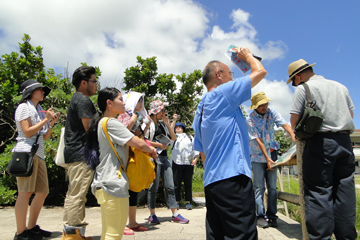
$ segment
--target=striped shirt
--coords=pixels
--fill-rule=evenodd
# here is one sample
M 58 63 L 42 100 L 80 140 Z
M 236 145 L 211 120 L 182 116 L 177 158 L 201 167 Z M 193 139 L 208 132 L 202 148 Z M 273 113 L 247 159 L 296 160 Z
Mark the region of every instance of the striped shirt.
M 35 134 L 29 138 L 25 137 L 20 124 L 20 121 L 27 119 L 30 117 L 31 122 L 31 126 L 35 125 L 37 123 L 36 119 L 38 114 L 35 110 L 35 108 L 33 109 L 29 109 L 28 105 L 25 103 L 21 103 L 17 108 L 15 114 L 15 120 L 18 133 L 18 137 L 16 138 L 17 142 L 17 143 L 12 152 L 30 152 L 32 146 L 36 140 L 37 134 Z M 38 141 L 39 147 L 36 153 L 41 159 L 45 159 L 44 149 L 43 136 L 44 135 L 40 135 Z

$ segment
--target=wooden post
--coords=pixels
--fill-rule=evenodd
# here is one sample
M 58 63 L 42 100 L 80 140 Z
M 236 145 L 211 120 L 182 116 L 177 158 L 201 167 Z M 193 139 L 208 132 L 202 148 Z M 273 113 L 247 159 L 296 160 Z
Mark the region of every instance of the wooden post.
M 278 181 L 279 181 L 280 190 L 283 192 L 284 192 L 283 186 L 282 175 L 278 168 L 276 168 Z M 285 201 L 283 201 L 283 206 L 285 210 L 286 216 L 289 217 L 288 209 L 287 204 L 287 202 Z
M 306 226 L 305 210 L 304 193 L 303 168 L 302 170 L 303 161 L 302 156 L 306 141 L 302 141 L 298 140 L 296 144 L 297 152 L 296 150 L 297 158 L 298 173 L 299 187 L 299 194 L 300 200 L 301 214 L 302 226 L 302 230 L 303 240 L 308 240 L 309 238 Z

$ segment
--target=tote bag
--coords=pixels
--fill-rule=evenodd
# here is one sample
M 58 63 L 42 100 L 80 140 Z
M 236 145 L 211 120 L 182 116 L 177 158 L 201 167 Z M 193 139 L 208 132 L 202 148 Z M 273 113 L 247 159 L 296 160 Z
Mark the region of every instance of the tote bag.
M 60 140 L 59 143 L 56 156 L 55 157 L 55 164 L 64 168 L 66 168 L 67 164 L 65 163 L 64 154 L 64 149 L 65 145 L 64 140 L 65 127 L 61 128 Z

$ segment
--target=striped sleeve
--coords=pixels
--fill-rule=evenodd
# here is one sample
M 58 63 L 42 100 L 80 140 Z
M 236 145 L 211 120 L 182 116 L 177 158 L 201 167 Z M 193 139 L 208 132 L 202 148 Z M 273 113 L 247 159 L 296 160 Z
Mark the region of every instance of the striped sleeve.
M 19 122 L 26 119 L 30 117 L 30 114 L 28 106 L 24 103 L 23 103 L 19 105 L 16 110 L 15 115 L 15 121 Z

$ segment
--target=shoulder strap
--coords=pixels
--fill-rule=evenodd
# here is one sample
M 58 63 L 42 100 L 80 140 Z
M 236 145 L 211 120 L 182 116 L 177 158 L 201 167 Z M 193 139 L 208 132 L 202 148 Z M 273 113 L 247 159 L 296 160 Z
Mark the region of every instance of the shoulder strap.
M 190 141 L 192 142 L 192 136 L 187 134 L 186 134 Z
M 121 169 L 125 171 L 124 167 L 118 154 L 109 136 L 107 128 L 107 123 L 110 118 L 106 117 L 106 119 L 105 117 L 102 123 L 102 128 L 106 136 L 108 141 L 114 152 L 117 157 L 118 161 L 120 162 L 120 166 L 118 172 L 118 178 L 121 178 Z
M 32 152 L 35 154 L 37 151 L 39 147 L 38 142 L 37 144 L 40 134 L 37 134 L 36 140 L 32 146 L 31 151 Z
M 303 85 L 305 89 L 306 93 L 307 99 L 308 102 L 312 102 L 313 101 L 312 98 L 311 93 L 309 87 L 305 82 Z

